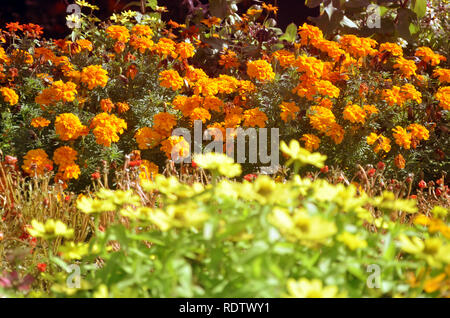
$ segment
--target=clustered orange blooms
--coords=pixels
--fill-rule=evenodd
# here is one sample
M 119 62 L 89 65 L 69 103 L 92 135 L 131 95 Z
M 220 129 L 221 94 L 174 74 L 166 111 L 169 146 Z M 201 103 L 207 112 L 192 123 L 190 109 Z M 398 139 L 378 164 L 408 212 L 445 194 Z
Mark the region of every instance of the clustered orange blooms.
M 208 45 L 201 42 L 197 27 L 188 27 L 169 21 L 170 30 L 159 30 L 143 24 L 129 26 L 114 24 L 104 28 L 105 44 L 109 48 L 103 57 L 105 61 L 117 59 L 127 64 L 123 73 L 126 81 L 134 80 L 139 72 L 138 58 L 159 58 L 157 72 L 160 86 L 167 90 L 167 96 L 175 96 L 166 101 L 165 111 L 154 114 L 151 127 L 135 127 L 134 138 L 139 149 L 144 150 L 158 147 L 170 158 L 173 149 L 182 156 L 188 152 L 189 146 L 181 137 L 170 136 L 173 129 L 182 123 L 191 127 L 194 121 L 199 120 L 210 128 L 216 128 L 224 132 L 226 128 L 249 127 L 266 127 L 271 122 L 281 122 L 288 125 L 302 117 L 310 123 L 309 132 L 297 136 L 308 150 L 320 150 L 320 145 L 326 138 L 336 145 L 341 144 L 346 136 L 352 138 L 353 132 L 375 121 L 383 107 L 395 107 L 400 111 L 423 102 L 420 90 L 424 81 L 432 80 L 424 77 L 417 61 L 405 56 L 402 47 L 394 43 L 378 43 L 372 39 L 343 34 L 337 42 L 325 39 L 320 29 L 306 23 L 298 28 L 299 41 L 294 42 L 293 49 L 279 49 L 273 52 L 261 50 L 261 55 L 242 63 L 238 54 L 229 47 L 220 53 L 217 62 L 221 74 L 211 77 L 202 69 L 190 64 L 198 49 Z M 37 129 L 53 129 L 60 141 L 68 143 L 54 151 L 53 162 L 59 166 L 58 179 L 65 181 L 78 178 L 81 170 L 76 163 L 77 151 L 73 148 L 73 142 L 92 133 L 99 145 L 109 147 L 120 140 L 120 136 L 129 128 L 124 116 L 134 106 L 125 101 L 118 101 L 107 95 L 107 86 L 112 80 L 113 68 L 107 63 L 97 62 L 91 65 L 79 66 L 74 60 L 79 56 L 87 56 L 97 49 L 89 37 L 72 40 L 54 40 L 51 45 L 38 46 L 28 51 L 15 49 L 8 53 L 0 45 L 0 79 L 8 76 L 3 70 L 20 62 L 29 65 L 38 64 L 52 67 L 53 72 L 35 74 L 44 87 L 33 99 L 40 107 L 43 115 L 32 119 L 30 125 Z M 375 153 L 383 156 L 390 152 L 394 142 L 403 150 L 414 149 L 429 138 L 432 133 L 424 122 L 415 122 L 408 125 L 398 125 L 389 131 L 370 131 L 365 138 Z M 366 95 L 375 87 L 368 83 L 361 83 L 359 96 L 343 96 L 341 83 L 352 79 L 359 69 L 372 67 L 368 61 L 385 62 L 386 53 L 391 57 L 393 80 L 388 80 L 376 90 L 377 100 L 367 100 Z M 444 110 L 450 109 L 450 76 L 450 70 L 438 66 L 447 59 L 424 46 L 415 51 L 415 58 L 434 68 L 432 75 L 440 85 L 434 95 L 435 103 Z M 256 104 L 251 99 L 264 88 L 275 84 L 283 77 L 290 76 L 294 89 L 273 110 Z M 45 165 L 53 164 L 42 149 L 28 151 L 23 168 L 28 173 L 43 173 Z M 17 37 L 20 31 L 25 36 L 39 38 L 42 30 L 34 25 L 11 23 L 5 27 Z M 11 107 L 19 103 L 21 99 L 14 84 L 0 86 L 2 101 Z M 92 118 L 82 117 L 78 111 L 93 92 L 102 92 Z M 248 20 L 262 11 L 251 9 L 243 17 L 243 21 L 232 27 L 248 31 Z M 201 21 L 217 37 L 214 30 L 223 23 L 219 18 L 212 17 Z M 276 14 L 278 8 L 264 4 L 261 9 Z M 404 157 L 399 153 L 396 157 L 397 166 L 404 166 Z M 179 41 L 171 29 L 183 29 Z M 336 107 L 337 101 L 345 99 L 343 107 Z M 53 124 L 45 115 L 55 114 Z M 65 105 L 65 111 L 59 114 L 59 105 Z M 147 163 L 147 170 L 156 170 Z M 69 107 L 74 107 L 74 112 L 68 112 Z

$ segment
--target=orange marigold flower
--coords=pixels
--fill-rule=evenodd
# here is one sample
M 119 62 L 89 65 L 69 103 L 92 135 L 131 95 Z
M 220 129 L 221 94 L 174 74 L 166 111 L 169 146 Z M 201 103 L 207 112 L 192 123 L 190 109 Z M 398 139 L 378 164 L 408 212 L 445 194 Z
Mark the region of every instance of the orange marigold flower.
M 146 50 L 151 50 L 154 45 L 154 43 L 150 38 L 142 36 L 138 36 L 132 35 L 131 37 L 130 44 L 133 48 L 137 50 L 141 53 L 144 54 Z M 124 50 L 121 50 L 119 53 Z
M 56 117 L 55 124 L 55 129 L 56 133 L 62 141 L 74 140 L 81 136 L 85 134 L 86 130 L 86 126 L 82 125 L 78 117 L 71 113 L 62 113 Z
M 20 30 L 21 32 L 23 29 L 23 27 L 18 23 L 20 22 L 11 22 L 6 24 L 6 28 L 11 32 L 15 32 Z
M 159 79 L 161 87 L 170 88 L 174 91 L 176 91 L 180 89 L 183 85 L 183 79 L 176 70 L 165 70 L 160 73 L 159 74 Z
M 341 47 L 349 53 L 357 57 L 364 57 L 368 55 L 372 56 L 376 54 L 377 50 L 373 48 L 378 44 L 375 40 L 368 38 L 361 38 L 354 35 L 343 35 L 339 40 Z
M 139 149 L 143 150 L 148 149 L 150 149 L 157 145 L 163 138 L 162 136 L 153 129 L 149 127 L 144 127 L 139 129 L 136 133 L 134 137 L 136 140 L 138 144 Z
M 433 52 L 430 48 L 426 47 L 420 47 L 415 51 L 415 56 L 420 57 L 421 57 L 424 62 L 429 63 L 433 66 L 439 65 L 441 61 L 446 61 L 446 57 L 443 56 Z
M 317 41 L 323 39 L 323 34 L 321 30 L 317 27 L 304 23 L 303 25 L 298 27 L 298 34 L 300 35 L 301 39 L 301 45 L 306 45 L 310 43 L 314 45 Z
M 406 83 L 408 84 L 403 85 L 400 90 L 400 95 L 403 101 L 411 100 L 415 100 L 417 103 L 421 103 L 422 101 L 422 94 L 418 91 L 415 88 L 412 84 Z
M 171 58 L 175 58 L 177 57 L 176 48 L 176 44 L 173 40 L 166 38 L 161 38 L 156 45 L 153 46 L 152 50 L 162 57 L 162 58 L 166 58 L 169 56 L 173 57 Z
M 171 136 L 165 140 L 161 142 L 161 146 L 160 148 L 166 155 L 168 159 L 177 160 L 181 158 L 184 158 L 188 156 L 190 152 L 190 147 L 189 143 L 185 140 L 183 136 Z
M 77 159 L 78 152 L 72 148 L 68 146 L 64 146 L 57 148 L 54 152 L 53 156 L 53 160 L 55 164 L 60 166 L 60 170 L 62 171 L 66 166 L 74 163 Z
M 12 51 L 11 55 L 12 59 L 17 60 L 15 61 L 25 62 L 25 63 L 30 65 L 32 64 L 34 60 L 32 55 L 25 51 L 20 49 L 16 49 Z
M 42 128 L 47 127 L 50 123 L 50 121 L 42 117 L 35 117 L 37 118 L 33 118 L 31 122 L 31 125 L 36 128 Z
M 28 174 L 34 176 L 35 173 L 38 176 L 42 175 L 45 171 L 47 167 L 53 168 L 53 164 L 51 160 L 49 160 L 47 155 L 44 150 L 40 149 L 34 149 L 36 150 L 31 150 L 27 152 L 27 153 L 24 157 L 24 163 L 21 168 Z
M 95 116 L 91 123 L 91 128 L 93 128 L 93 133 L 96 138 L 96 142 L 101 145 L 108 147 L 110 147 L 112 142 L 116 142 L 119 141 L 119 134 L 122 134 L 127 127 L 127 123 L 122 119 L 117 117 L 113 114 L 109 114 L 105 112 Z
M 433 73 L 433 77 L 438 77 L 439 82 L 444 83 L 450 83 L 450 69 L 435 69 Z
M 305 143 L 305 147 L 308 151 L 312 151 L 318 149 L 320 144 L 320 138 L 313 134 L 304 134 L 300 140 L 304 141 Z
M 78 178 L 80 174 L 81 173 L 80 168 L 77 164 L 74 163 L 64 166 L 64 170 L 60 171 L 63 172 L 62 178 L 65 180 L 74 179 L 78 179 Z
M 402 57 L 400 57 L 396 60 L 396 64 L 393 65 L 394 69 L 399 69 L 405 78 L 409 78 L 414 75 L 415 77 L 416 73 L 417 67 L 414 61 L 412 60 L 408 60 Z
M 159 167 L 155 164 L 154 163 L 147 160 L 142 160 L 140 167 L 139 177 L 141 181 L 143 180 L 147 180 L 152 181 L 159 171 Z
M 373 105 L 364 105 L 363 108 L 364 110 L 367 114 L 369 116 L 373 114 L 375 114 L 379 113 L 378 109 Z
M 195 84 L 193 88 L 194 90 L 194 94 L 197 95 L 209 96 L 213 96 L 219 93 L 219 81 L 206 77 L 202 78 L 200 78 Z
M 72 102 L 75 98 L 76 93 L 77 95 L 76 84 L 70 81 L 65 83 L 60 80 L 59 81 L 53 82 L 51 86 L 45 89 L 35 98 L 35 102 L 43 106 L 47 106 L 55 103 L 59 101 L 66 102 Z
M 272 56 L 273 57 L 278 60 L 281 66 L 285 68 L 293 65 L 295 61 L 295 56 L 292 52 L 285 50 L 278 50 L 273 53 Z
M 312 106 L 309 110 L 309 111 L 307 116 L 309 117 L 311 126 L 315 129 L 319 131 L 324 133 L 328 131 L 328 130 L 332 125 L 335 121 L 335 117 L 331 110 L 327 108 L 319 106 Z
M 253 127 L 257 126 L 261 128 L 264 128 L 266 124 L 265 123 L 268 119 L 265 113 L 257 108 L 252 108 L 254 109 L 249 109 L 244 111 L 243 116 L 243 121 L 244 119 L 243 125 L 247 127 Z
M 111 113 L 114 108 L 115 107 L 113 102 L 108 98 L 109 99 L 102 99 L 100 102 L 100 107 L 104 113 L 105 112 Z
M 401 154 L 399 154 L 395 157 L 394 162 L 395 164 L 398 169 L 404 169 L 406 164 L 406 162 L 404 158 Z
M 214 25 L 220 25 L 220 24 L 222 20 L 220 18 L 216 17 L 212 16 L 214 17 L 209 17 L 211 18 L 201 20 L 200 22 L 206 25 L 210 28 Z
M 191 43 L 185 42 L 181 42 L 176 44 L 176 53 L 183 59 L 187 59 L 194 56 L 195 52 L 195 48 L 194 47 Z
M 379 52 L 381 53 L 388 52 L 393 56 L 395 57 L 399 57 L 403 56 L 403 50 L 401 46 L 395 43 L 391 43 L 388 42 L 380 44 L 379 48 Z
M 410 149 L 412 135 L 406 131 L 407 130 L 399 126 L 397 126 L 391 130 L 393 130 L 393 135 L 397 144 L 405 149 Z
M 228 50 L 227 50 L 225 54 L 220 55 L 219 65 L 223 66 L 225 69 L 234 68 L 238 67 L 240 64 L 238 60 L 237 55 L 234 51 Z
M 130 109 L 130 107 L 128 103 L 124 102 L 118 102 L 116 105 L 118 113 L 120 114 L 124 113 Z
M 283 102 L 281 103 L 283 104 L 279 105 L 281 112 L 280 116 L 281 118 L 284 122 L 288 122 L 290 120 L 295 120 L 296 118 L 296 113 L 300 111 L 300 108 L 293 102 Z
M 297 69 L 300 72 L 305 73 L 306 77 L 321 78 L 324 71 L 324 62 L 314 57 L 306 56 L 307 55 L 302 55 L 297 57 L 297 58 L 293 64 Z
M 153 129 L 159 134 L 163 136 L 171 135 L 170 134 L 173 128 L 177 123 L 177 121 L 176 117 L 172 114 L 166 112 L 162 112 L 154 115 L 153 120 Z
M 103 87 L 105 87 L 109 78 L 107 77 L 108 72 L 107 71 L 103 69 L 101 65 L 91 65 L 84 68 L 83 69 L 81 73 L 81 82 L 87 84 L 89 89 L 91 90 L 98 86 Z
M 274 12 L 274 14 L 277 14 L 278 10 L 278 7 L 274 6 L 270 4 L 263 3 L 261 7 L 269 12 Z
M 206 121 L 211 119 L 211 115 L 208 110 L 202 107 L 196 107 L 190 112 L 189 117 L 193 123 L 196 120 L 200 120 L 204 123 L 206 123 Z
M 403 106 L 404 101 L 400 93 L 400 87 L 396 86 L 393 86 L 392 89 L 386 89 L 382 91 L 382 99 L 387 102 L 390 106 L 397 105 L 401 106 L 402 104 Z
M 349 102 L 345 108 L 343 112 L 343 118 L 353 123 L 359 123 L 364 124 L 365 120 L 366 114 L 363 108 L 350 102 Z
M 367 143 L 370 145 L 374 145 L 374 152 L 377 153 L 381 150 L 382 150 L 386 153 L 388 153 L 391 149 L 391 144 L 390 146 L 391 140 L 388 138 L 377 134 L 372 132 L 368 137 L 367 135 Z
M 94 49 L 93 48 L 92 42 L 86 39 L 80 39 L 76 41 L 76 45 L 77 44 L 79 45 L 81 49 L 84 49 L 90 52 Z
M 407 129 L 411 134 L 412 138 L 419 140 L 428 140 L 429 138 L 429 131 L 423 126 L 419 124 L 413 123 L 415 124 L 410 124 L 407 128 Z
M 336 145 L 340 144 L 343 140 L 345 133 L 345 131 L 343 127 L 337 123 L 335 122 L 334 121 L 326 132 L 325 131 L 326 136 L 330 137 Z
M 214 96 L 206 96 L 203 101 L 203 107 L 208 110 L 212 110 L 218 112 L 219 112 L 222 110 L 224 103 L 222 100 Z
M 112 25 L 107 28 L 106 31 L 109 37 L 120 42 L 127 43 L 130 37 L 129 31 L 126 27 L 118 25 Z
M 14 90 L 7 87 L 2 87 L 1 89 L 0 87 L 0 91 L 4 99 L 4 101 L 8 103 L 12 106 L 18 103 L 19 97 L 15 91 Z
M 139 36 L 143 36 L 150 37 L 154 34 L 150 27 L 146 25 L 136 25 L 131 29 L 131 33 Z
M 435 94 L 435 98 L 440 102 L 439 105 L 445 110 L 450 110 L 450 86 L 446 86 L 438 89 L 437 93 Z
M 273 71 L 272 67 L 267 61 L 263 60 L 256 60 L 254 61 L 249 61 L 247 64 L 247 74 L 252 78 L 254 78 L 260 81 L 270 81 L 274 79 L 275 78 L 275 74 Z

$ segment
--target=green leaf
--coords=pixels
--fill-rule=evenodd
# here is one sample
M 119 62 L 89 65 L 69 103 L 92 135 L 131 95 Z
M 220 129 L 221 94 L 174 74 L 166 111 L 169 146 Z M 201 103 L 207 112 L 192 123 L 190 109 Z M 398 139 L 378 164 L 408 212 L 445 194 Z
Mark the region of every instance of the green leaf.
M 411 5 L 412 10 L 417 14 L 418 18 L 421 18 L 425 16 L 427 7 L 427 1 L 425 0 L 412 0 Z
M 155 10 L 157 6 L 157 0 L 147 0 L 146 5 L 146 7 L 150 7 L 153 10 Z
M 290 23 L 286 29 L 286 31 L 280 38 L 280 40 L 285 40 L 289 42 L 293 42 L 296 40 L 297 32 L 297 27 L 295 23 Z

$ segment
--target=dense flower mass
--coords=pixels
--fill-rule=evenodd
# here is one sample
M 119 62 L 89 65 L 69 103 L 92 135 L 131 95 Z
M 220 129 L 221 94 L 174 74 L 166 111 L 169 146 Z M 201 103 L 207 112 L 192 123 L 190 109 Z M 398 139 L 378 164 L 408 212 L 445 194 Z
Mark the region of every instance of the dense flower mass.
M 316 21 L 318 26 L 292 24 L 282 31 L 273 21 L 279 8 L 262 2 L 254 5 L 241 16 L 228 1 L 211 1 L 181 23 L 161 20 L 166 8 L 158 6 L 156 1 L 143 1 L 141 8 L 131 5 L 102 22 L 93 15 L 100 8 L 83 0 L 74 1 L 83 11 L 69 15 L 66 22 L 77 25 L 69 37 L 48 40 L 38 25 L 10 22 L 0 30 L 0 263 L 0 297 L 23 296 L 120 297 L 219 297 L 240 295 L 254 297 L 447 297 L 450 284 L 450 245 L 448 169 L 449 161 L 450 68 L 446 49 L 432 35 L 416 33 L 408 37 L 420 14 L 404 30 L 401 18 L 393 22 L 394 32 L 362 27 L 347 35 L 343 28 L 322 28 L 327 13 L 339 18 L 348 5 L 331 12 L 334 0 Z M 67 289 L 65 267 L 75 262 L 83 270 L 82 288 Z M 383 270 L 382 288 L 367 288 L 367 264 L 378 264 Z M 383 21 L 421 7 L 405 0 L 400 9 L 386 5 Z M 11 263 L 9 253 L 22 244 L 30 251 Z M 356 15 L 340 24 L 369 26 Z M 16 281 L 26 274 L 36 279 L 30 287 Z M 172 281 L 162 280 L 169 268 Z M 309 7 L 321 1 L 308 1 Z M 394 38 L 404 32 L 405 39 Z

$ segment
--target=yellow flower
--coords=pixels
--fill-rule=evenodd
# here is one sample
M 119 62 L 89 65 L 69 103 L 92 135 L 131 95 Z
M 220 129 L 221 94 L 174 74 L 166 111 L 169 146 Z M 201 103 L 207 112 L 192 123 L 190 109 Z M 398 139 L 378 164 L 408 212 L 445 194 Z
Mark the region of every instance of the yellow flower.
M 159 79 L 161 87 L 170 88 L 174 91 L 179 90 L 183 85 L 183 79 L 176 70 L 165 70 L 160 73 L 159 74 Z
M 281 151 L 290 157 L 289 161 L 285 164 L 288 166 L 295 162 L 301 165 L 305 165 L 310 164 L 319 168 L 322 168 L 326 159 L 326 156 L 324 156 L 319 153 L 313 153 L 303 148 L 301 148 L 299 142 L 294 139 L 290 141 L 289 146 L 283 141 L 281 143 Z
M 381 53 L 386 52 L 392 53 L 390 54 L 395 57 L 399 57 L 403 56 L 403 50 L 401 46 L 395 43 L 391 43 L 388 42 L 380 44 L 379 48 L 379 52 Z
M 408 84 L 403 85 L 400 89 L 400 95 L 403 101 L 411 100 L 415 100 L 418 103 L 422 103 L 422 94 L 418 91 L 417 91 L 413 85 L 408 83 Z
M 219 174 L 230 178 L 238 176 L 241 174 L 241 168 L 240 164 L 234 163 L 233 159 L 225 154 L 222 154 L 211 152 L 204 154 L 199 154 L 195 155 L 193 159 L 198 166 L 204 169 L 216 172 Z
M 78 117 L 71 113 L 64 113 L 57 116 L 55 122 L 55 129 L 56 133 L 62 141 L 74 140 L 81 136 L 85 134 L 86 126 L 82 125 Z
M 74 230 L 68 228 L 66 224 L 58 220 L 51 219 L 47 220 L 45 224 L 33 219 L 31 223 L 31 228 L 28 229 L 28 233 L 32 236 L 38 238 L 50 239 L 55 238 L 61 236 L 67 238 L 72 238 L 74 234 Z
M 337 240 L 344 243 L 349 249 L 354 250 L 358 249 L 359 248 L 363 248 L 367 247 L 367 241 L 363 239 L 361 239 L 358 235 L 352 234 L 348 232 L 344 232 L 339 235 L 338 234 Z
M 21 168 L 28 174 L 34 176 L 34 174 L 38 175 L 38 176 L 42 175 L 47 168 L 53 168 L 53 161 L 49 160 L 47 155 L 44 150 L 40 149 L 34 149 L 36 150 L 31 150 L 27 152 L 23 159 L 24 159 L 24 163 Z
M 31 122 L 31 125 L 36 128 L 40 128 L 47 127 L 50 123 L 50 121 L 42 117 L 35 117 L 37 118 L 33 118 Z
M 305 148 L 309 151 L 315 150 L 319 148 L 320 143 L 320 139 L 316 136 L 312 134 L 304 134 L 300 140 L 304 141 L 305 143 Z
M 316 279 L 309 280 L 306 278 L 302 278 L 297 281 L 293 279 L 288 279 L 287 284 L 287 289 L 289 293 L 288 298 L 333 298 L 341 297 L 338 293 L 338 288 L 335 286 L 323 286 L 322 280 Z
M 254 78 L 260 81 L 270 81 L 274 79 L 275 78 L 275 74 L 273 71 L 272 67 L 267 61 L 263 60 L 256 60 L 254 61 L 249 61 L 247 64 L 247 74 L 252 78 Z
M 63 179 L 65 180 L 74 179 L 78 179 L 80 173 L 81 173 L 80 169 L 78 165 L 74 163 L 64 166 L 64 170 L 60 172 L 63 172 Z
M 146 50 L 149 50 L 153 48 L 154 42 L 149 38 L 144 36 L 140 36 L 132 35 L 131 37 L 130 44 L 133 48 L 137 50 L 141 53 L 144 54 Z M 116 52 L 119 53 L 122 51 L 122 47 L 118 47 Z M 120 43 L 122 42 L 117 42 Z
M 354 35 L 343 35 L 339 41 L 342 48 L 354 56 L 359 57 L 364 57 L 368 55 L 372 56 L 378 52 L 373 48 L 378 44 L 375 40 L 368 38 L 361 38 Z
M 103 87 L 107 86 L 106 85 L 108 80 L 107 71 L 103 69 L 101 65 L 91 65 L 84 68 L 83 69 L 81 73 L 81 82 L 87 84 L 89 89 L 91 90 L 98 86 Z
M 156 164 L 147 160 L 142 160 L 142 163 L 141 163 L 139 176 L 140 180 L 153 180 L 156 176 L 158 174 L 159 168 Z
M 204 123 L 206 123 L 206 121 L 211 119 L 211 115 L 209 111 L 207 109 L 200 107 L 196 107 L 190 112 L 188 116 L 191 120 L 193 122 L 196 120 L 200 120 Z
M 262 8 L 268 11 L 269 12 L 274 12 L 275 16 L 276 15 L 278 11 L 278 7 L 274 6 L 273 6 L 270 4 L 262 3 Z

